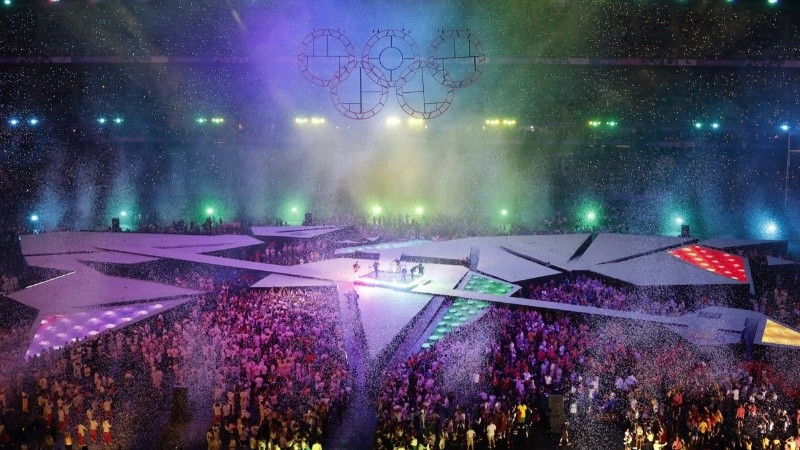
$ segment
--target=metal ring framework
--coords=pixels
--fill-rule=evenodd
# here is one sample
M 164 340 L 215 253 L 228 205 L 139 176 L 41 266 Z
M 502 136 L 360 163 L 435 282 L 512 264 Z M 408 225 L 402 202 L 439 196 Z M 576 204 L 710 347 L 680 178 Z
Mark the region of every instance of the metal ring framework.
M 362 54 L 362 61 L 370 62 L 381 70 L 373 72 L 374 75 L 384 75 L 379 78 L 372 79 L 377 83 L 388 88 L 395 88 L 401 86 L 410 80 L 415 75 L 415 71 L 407 72 L 409 67 L 420 60 L 420 54 L 417 44 L 409 34 L 402 30 L 389 29 L 378 32 L 372 35 L 365 45 Z
M 446 112 L 452 104 L 454 96 L 455 88 L 443 83 L 439 83 L 439 79 L 451 81 L 451 77 L 444 69 L 444 67 L 434 61 L 428 61 L 424 62 L 418 61 L 415 68 L 410 67 L 406 70 L 412 70 L 421 76 L 420 84 L 418 90 L 411 90 L 410 86 L 400 86 L 396 88 L 396 95 L 401 108 L 409 115 L 416 118 L 425 119 L 431 119 L 440 116 Z M 442 85 L 446 90 L 445 99 L 430 98 L 430 89 L 426 89 L 426 80 L 430 80 Z M 407 97 L 408 94 L 416 94 L 421 96 L 422 103 L 412 104 Z
M 298 62 L 301 72 L 305 78 L 313 84 L 324 87 L 331 86 L 335 78 L 337 83 L 343 81 L 355 67 L 356 60 L 354 48 L 349 39 L 341 31 L 330 29 L 319 29 L 309 34 L 303 41 L 298 52 Z M 308 62 L 316 60 L 329 61 L 336 60 L 339 68 L 331 77 L 321 74 L 314 73 Z M 345 76 L 339 76 L 344 69 Z
M 448 63 L 454 63 L 458 61 L 472 63 L 472 72 L 459 79 L 453 79 L 449 81 L 437 80 L 443 84 L 448 83 L 447 87 L 461 88 L 466 87 L 476 82 L 482 76 L 486 59 L 486 54 L 483 45 L 473 33 L 468 30 L 443 30 L 431 43 L 428 49 L 428 60 L 437 62 L 446 68 Z M 452 40 L 452 46 L 448 45 Z
M 344 68 L 340 71 L 342 76 L 341 81 L 331 85 L 330 90 L 330 97 L 334 105 L 338 111 L 347 117 L 360 120 L 371 118 L 380 112 L 387 102 L 389 89 L 379 84 L 372 79 L 378 75 L 369 73 L 375 72 L 379 69 L 368 62 L 360 61 L 355 63 L 355 67 L 347 73 Z M 339 89 L 341 82 L 351 75 L 358 78 L 359 100 L 357 101 L 345 102 L 340 98 Z M 381 94 L 379 100 L 373 105 L 365 104 L 364 98 L 364 94 L 377 94 Z M 372 88 L 364 85 L 369 83 L 373 84 Z M 338 78 L 340 74 L 337 74 L 334 79 Z
M 363 50 L 361 60 L 357 61 L 351 41 L 341 32 L 330 28 L 312 31 L 303 41 L 298 52 L 298 62 L 302 75 L 313 84 L 330 88 L 330 97 L 337 110 L 347 117 L 361 120 L 371 118 L 380 112 L 387 102 L 389 88 L 394 88 L 400 106 L 410 116 L 422 119 L 430 119 L 443 115 L 452 104 L 455 90 L 475 83 L 483 74 L 486 56 L 482 43 L 468 30 L 441 31 L 428 48 L 427 59 L 421 61 L 417 45 L 411 36 L 403 30 L 390 29 L 377 32 L 370 37 Z M 359 101 L 341 101 L 339 86 L 353 74 L 357 74 Z M 330 63 L 334 61 L 339 68 L 330 78 L 314 72 L 311 67 L 314 60 Z M 446 66 L 465 62 L 472 66 L 470 73 L 456 80 Z M 432 80 L 447 89 L 444 98 L 431 98 L 433 89 L 429 87 Z M 407 86 L 418 74 L 422 77 L 416 89 Z M 378 101 L 373 104 L 365 101 L 365 97 L 374 97 L 379 94 Z

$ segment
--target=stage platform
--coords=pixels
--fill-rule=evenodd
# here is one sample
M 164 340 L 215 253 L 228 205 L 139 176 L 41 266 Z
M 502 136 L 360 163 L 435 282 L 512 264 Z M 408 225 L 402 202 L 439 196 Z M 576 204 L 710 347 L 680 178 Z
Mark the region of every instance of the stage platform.
M 388 268 L 394 260 L 406 261 L 410 270 L 405 282 L 400 275 L 382 271 L 375 280 L 372 259 L 355 259 L 344 250 L 339 258 L 292 266 L 259 263 L 209 255 L 205 253 L 251 246 L 262 242 L 249 236 L 200 236 L 117 233 L 64 232 L 21 236 L 21 247 L 28 265 L 63 271 L 60 275 L 37 285 L 12 293 L 10 297 L 38 310 L 42 317 L 96 311 L 104 313 L 107 309 L 134 305 L 161 304 L 175 299 L 185 300 L 201 293 L 192 290 L 153 281 L 107 276 L 86 264 L 96 262 L 137 265 L 160 259 L 261 272 L 265 277 L 252 287 L 259 288 L 278 287 L 331 286 L 339 283 L 358 284 L 357 291 L 365 290 L 364 304 L 381 305 L 364 312 L 364 318 L 379 329 L 370 331 L 375 352 L 386 340 L 382 328 L 400 329 L 434 295 L 614 317 L 663 323 L 691 340 L 712 343 L 730 342 L 742 329 L 745 318 L 756 319 L 760 325 L 756 344 L 800 346 L 799 333 L 775 322 L 755 312 L 728 308 L 691 314 L 676 318 L 545 302 L 514 297 L 521 287 L 574 271 L 600 275 L 638 286 L 723 288 L 748 290 L 750 283 L 749 273 L 734 279 L 711 271 L 700 262 L 674 254 L 694 241 L 683 238 L 605 234 L 594 236 L 587 234 L 480 237 L 435 242 L 382 243 L 358 249 L 376 255 L 381 268 Z M 310 237 L 334 231 L 335 227 L 294 227 L 285 234 L 294 237 Z M 425 269 L 424 279 L 411 279 L 410 268 L 422 259 Z M 479 255 L 476 270 L 470 271 L 465 264 L 474 249 Z M 392 308 L 410 308 L 398 316 Z M 266 237 L 279 230 L 261 230 Z M 361 269 L 354 273 L 353 266 L 357 261 Z M 424 263 L 427 258 L 441 263 Z

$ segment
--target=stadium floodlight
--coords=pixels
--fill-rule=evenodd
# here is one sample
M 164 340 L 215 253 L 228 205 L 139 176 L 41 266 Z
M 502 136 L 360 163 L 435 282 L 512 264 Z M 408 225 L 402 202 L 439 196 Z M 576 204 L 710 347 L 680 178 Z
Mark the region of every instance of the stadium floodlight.
M 502 124 L 506 126 L 512 126 L 516 125 L 517 122 L 516 119 L 503 119 Z
M 309 121 L 310 120 L 306 117 L 297 117 L 294 120 L 296 125 L 297 124 L 307 124 Z
M 311 124 L 314 125 L 322 125 L 326 123 L 326 119 L 322 117 L 312 117 L 311 120 Z
M 494 118 L 488 118 L 490 119 L 486 119 L 485 124 L 487 125 L 496 126 L 500 124 L 500 119 Z
M 770 222 L 765 225 L 764 229 L 766 234 L 770 236 L 773 236 L 777 234 L 778 230 L 777 224 L 773 222 Z
M 393 116 L 386 119 L 386 125 L 394 127 L 398 126 L 401 122 L 401 120 L 397 117 Z

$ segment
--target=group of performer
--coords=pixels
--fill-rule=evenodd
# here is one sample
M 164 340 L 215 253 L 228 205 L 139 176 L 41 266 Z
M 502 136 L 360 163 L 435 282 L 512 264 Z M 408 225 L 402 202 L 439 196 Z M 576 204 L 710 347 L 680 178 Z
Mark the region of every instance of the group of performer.
M 412 281 L 418 276 L 423 278 L 425 269 L 422 263 L 412 266 L 409 270 L 406 264 L 399 259 L 395 259 L 390 264 L 388 273 L 393 274 L 401 274 L 401 281 L 405 282 L 409 273 Z M 374 272 L 375 279 L 378 279 L 380 264 L 378 260 L 375 260 L 372 265 Z M 361 267 L 358 261 L 353 264 L 354 275 L 356 278 Z

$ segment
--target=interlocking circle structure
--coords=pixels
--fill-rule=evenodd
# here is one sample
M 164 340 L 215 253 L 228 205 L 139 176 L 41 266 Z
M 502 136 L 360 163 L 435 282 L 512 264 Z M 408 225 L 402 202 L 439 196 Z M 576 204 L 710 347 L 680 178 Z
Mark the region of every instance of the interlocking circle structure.
M 429 46 L 426 58 L 422 59 L 416 43 L 409 33 L 404 30 L 389 29 L 375 31 L 364 46 L 360 60 L 356 59 L 355 52 L 349 39 L 341 31 L 330 29 L 322 29 L 311 32 L 302 42 L 297 57 L 301 73 L 312 84 L 330 89 L 330 98 L 337 110 L 347 117 L 360 120 L 373 117 L 381 111 L 388 99 L 389 90 L 393 88 L 400 106 L 410 116 L 422 119 L 430 119 L 441 116 L 452 104 L 456 90 L 474 84 L 483 75 L 486 58 L 484 47 L 474 34 L 468 30 L 441 31 Z
M 301 72 L 305 78 L 313 84 L 323 87 L 331 86 L 335 76 L 343 70 L 350 71 L 355 67 L 356 59 L 353 46 L 349 39 L 340 31 L 329 29 L 314 30 L 302 42 L 298 55 L 298 62 Z

